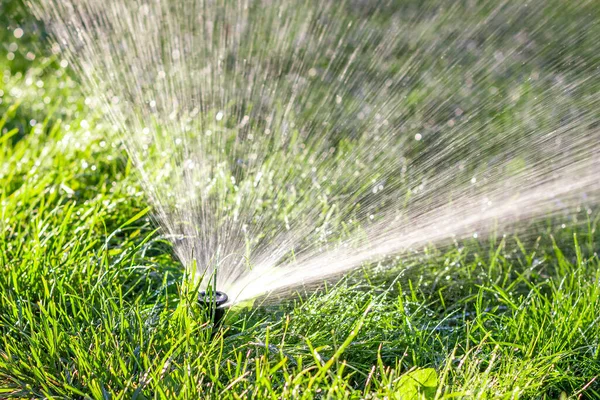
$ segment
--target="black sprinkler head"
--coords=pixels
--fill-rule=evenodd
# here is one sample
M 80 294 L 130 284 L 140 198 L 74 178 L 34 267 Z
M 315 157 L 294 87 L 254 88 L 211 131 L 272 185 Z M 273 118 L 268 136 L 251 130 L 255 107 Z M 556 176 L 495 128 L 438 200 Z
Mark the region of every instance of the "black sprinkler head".
M 208 310 L 211 315 L 214 313 L 214 323 L 215 327 L 219 326 L 227 308 L 223 306 L 228 302 L 228 296 L 224 293 L 220 291 L 212 291 L 207 293 L 206 291 L 200 291 L 198 295 L 198 301 L 200 305 L 204 308 Z

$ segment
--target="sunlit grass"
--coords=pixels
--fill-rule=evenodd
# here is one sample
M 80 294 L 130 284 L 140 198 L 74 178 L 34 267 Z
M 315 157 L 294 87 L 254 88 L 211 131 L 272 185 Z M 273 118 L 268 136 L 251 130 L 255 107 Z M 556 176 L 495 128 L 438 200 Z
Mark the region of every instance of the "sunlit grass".
M 196 303 L 194 288 L 187 287 L 171 248 L 150 219 L 149 206 L 120 143 L 107 141 L 110 126 L 96 117 L 59 61 L 39 57 L 22 73 L 4 73 L 0 86 L 0 371 L 0 397 L 27 398 L 380 398 L 600 398 L 600 262 L 598 255 L 600 216 L 597 209 L 572 210 L 570 215 L 521 228 L 522 233 L 490 236 L 437 249 L 431 246 L 406 259 L 386 261 L 385 268 L 357 272 L 338 283 L 279 302 L 262 299 L 230 310 L 223 329 L 213 334 L 212 323 Z M 4 53 L 0 52 L 2 70 L 11 70 Z
M 399 279 L 371 276 L 371 284 L 359 275 L 308 297 L 273 305 L 232 309 L 225 330 L 211 337 L 211 324 L 195 303 L 194 294 L 181 286 L 181 271 L 145 213 L 147 207 L 121 149 L 99 144 L 102 138 L 82 135 L 79 116 L 59 122 L 51 116 L 41 134 L 33 127 L 15 141 L 5 129 L 0 150 L 2 157 L 2 217 L 0 294 L 0 385 L 3 395 L 19 397 L 90 397 L 94 398 L 233 397 L 388 397 L 419 392 L 427 396 L 557 397 L 561 394 L 598 396 L 600 292 L 597 254 L 597 214 L 581 213 L 591 220 L 573 230 L 549 221 L 550 228 L 534 227 L 542 239 L 519 245 L 516 238 L 507 237 L 500 243 L 471 241 L 442 251 L 433 249 L 391 270 L 408 269 Z M 5 102 L 3 111 L 7 125 L 17 116 L 17 108 Z M 72 129 L 76 132 L 70 145 L 64 142 Z M 551 233 L 557 235 L 558 245 L 552 246 Z M 22 85 L 18 79 L 7 84 Z

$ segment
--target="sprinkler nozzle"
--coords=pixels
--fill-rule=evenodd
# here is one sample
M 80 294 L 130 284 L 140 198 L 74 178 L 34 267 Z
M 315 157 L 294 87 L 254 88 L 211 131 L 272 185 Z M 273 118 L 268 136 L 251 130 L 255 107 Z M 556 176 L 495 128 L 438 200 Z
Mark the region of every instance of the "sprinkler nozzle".
M 228 296 L 224 292 L 218 291 L 214 291 L 208 292 L 204 291 L 200 291 L 198 295 L 198 301 L 201 306 L 208 310 L 211 315 L 214 313 L 214 325 L 215 327 L 219 326 L 225 313 L 226 309 L 227 308 L 223 306 L 228 302 Z

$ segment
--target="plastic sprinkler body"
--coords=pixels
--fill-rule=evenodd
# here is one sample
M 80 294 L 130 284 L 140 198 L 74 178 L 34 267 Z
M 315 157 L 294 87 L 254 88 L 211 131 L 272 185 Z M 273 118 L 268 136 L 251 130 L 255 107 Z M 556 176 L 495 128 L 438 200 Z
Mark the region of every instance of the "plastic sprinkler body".
M 198 303 L 208 311 L 209 315 L 214 315 L 214 325 L 216 329 L 221 323 L 227 307 L 225 305 L 228 300 L 228 296 L 224 293 L 220 291 L 200 291 L 198 295 Z

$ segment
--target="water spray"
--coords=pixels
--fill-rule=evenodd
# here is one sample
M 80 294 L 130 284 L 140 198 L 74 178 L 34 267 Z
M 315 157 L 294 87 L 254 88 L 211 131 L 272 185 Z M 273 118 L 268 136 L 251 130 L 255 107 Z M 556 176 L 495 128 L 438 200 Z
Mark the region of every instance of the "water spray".
M 198 302 L 204 309 L 208 311 L 209 315 L 214 318 L 214 324 L 215 328 L 220 325 L 227 309 L 226 305 L 228 301 L 228 296 L 224 292 L 218 291 L 200 291 L 198 295 Z
M 600 71 L 587 55 L 600 52 L 594 2 L 562 2 L 558 0 L 523 2 L 482 1 L 476 8 L 456 1 L 450 8 L 428 2 L 427 9 L 416 12 L 411 2 L 370 2 L 327 0 L 242 0 L 243 6 L 230 8 L 228 0 L 179 0 L 173 8 L 160 1 L 28 0 L 69 63 L 80 74 L 90 98 L 100 100 L 137 170 L 156 218 L 169 238 L 182 238 L 173 243 L 174 252 L 190 276 L 221 274 L 197 298 L 218 324 L 224 318 L 228 297 L 216 287 L 229 292 L 229 305 L 342 275 L 390 256 L 406 257 L 430 244 L 438 246 L 488 233 L 520 221 L 543 219 L 600 203 L 599 96 Z M 561 29 L 547 37 L 547 20 L 561 21 Z M 223 262 L 226 257 L 243 255 L 245 260 Z

